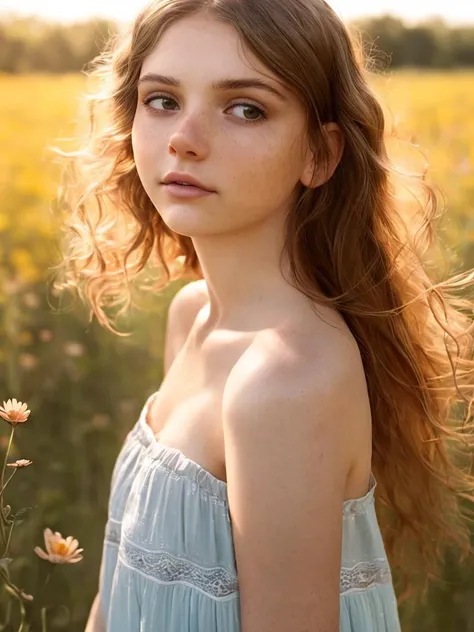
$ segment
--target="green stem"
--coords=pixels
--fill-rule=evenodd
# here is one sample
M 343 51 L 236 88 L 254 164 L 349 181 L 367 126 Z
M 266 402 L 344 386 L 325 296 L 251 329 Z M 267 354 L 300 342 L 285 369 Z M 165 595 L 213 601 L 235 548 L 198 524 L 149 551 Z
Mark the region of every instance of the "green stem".
M 2 538 L 4 543 L 6 543 L 5 525 L 9 524 L 5 517 L 4 512 L 3 498 L 4 482 L 5 471 L 13 439 L 15 429 L 15 425 L 12 425 L 10 437 L 3 464 L 2 471 L 0 479 L 0 489 L 3 491 L 0 491 L 0 523 Z
M 51 567 L 46 578 L 45 582 L 42 587 L 38 594 L 38 602 L 41 595 L 42 596 L 45 589 L 53 573 L 56 566 L 56 564 L 50 563 L 50 567 Z
M 5 456 L 0 481 L 0 486 L 3 491 L 4 478 L 6 466 L 9 455 L 14 434 L 15 428 L 14 424 L 13 426 L 12 424 L 11 431 L 9 442 Z M 0 495 L 1 497 L 1 492 Z
M 3 494 L 4 491 L 11 480 L 16 473 L 17 472 L 17 468 L 16 467 L 13 471 L 13 472 L 10 477 L 2 488 L 1 487 L 0 495 Z
M 14 518 L 11 524 L 10 530 L 9 531 L 8 538 L 3 556 L 3 557 L 7 557 L 8 553 L 9 545 L 10 545 L 11 537 L 15 522 L 15 518 Z
M 2 537 L 2 539 L 6 546 L 6 540 L 7 540 L 5 532 L 4 517 L 2 514 L 2 517 L 0 521 L 0 530 Z M 0 512 L 3 514 L 3 507 L 1 501 L 0 502 Z
M 12 602 L 13 601 L 9 600 L 6 605 L 6 610 L 5 617 L 0 627 L 0 630 L 3 630 L 7 629 L 7 625 L 9 624 L 11 616 L 11 606 Z
M 48 574 L 44 584 L 43 589 L 45 588 L 49 581 L 51 577 L 56 566 L 56 564 L 51 564 L 51 568 Z
M 26 621 L 26 610 L 24 606 L 22 592 L 19 588 L 9 581 L 7 577 L 4 576 L 4 584 L 9 592 L 19 600 L 19 604 L 21 615 L 20 628 L 19 626 L 18 632 L 28 632 L 30 627 Z
M 21 601 L 22 599 L 21 595 L 21 591 L 16 585 L 9 581 L 9 580 L 4 574 L 3 579 L 3 580 L 5 584 L 8 588 L 10 593 Z
M 18 632 L 27 632 L 27 628 L 25 624 L 26 622 L 26 610 L 22 601 L 20 599 L 20 605 L 21 617 L 20 626 L 18 630 Z
M 47 632 L 47 620 L 46 616 L 47 606 L 46 606 L 41 609 L 41 620 L 42 632 Z

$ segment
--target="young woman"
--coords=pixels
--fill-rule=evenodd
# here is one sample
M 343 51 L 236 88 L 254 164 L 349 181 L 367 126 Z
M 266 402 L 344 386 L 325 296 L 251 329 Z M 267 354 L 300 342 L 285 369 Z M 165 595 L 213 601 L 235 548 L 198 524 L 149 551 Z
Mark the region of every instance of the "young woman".
M 98 595 L 86 629 L 116 632 L 394 632 L 400 629 L 391 569 L 409 570 L 405 550 L 422 552 L 424 574 L 434 569 L 443 544 L 470 545 L 460 497 L 469 497 L 473 482 L 457 456 L 467 442 L 449 414 L 453 403 L 472 400 L 472 324 L 452 292 L 473 284 L 468 273 L 434 285 L 421 261 L 422 249 L 431 243 L 436 204 L 434 195 L 423 200 L 423 220 L 397 204 L 395 168 L 386 154 L 383 110 L 368 85 L 351 36 L 330 7 L 320 0 L 156 0 L 139 14 L 129 32 L 113 40 L 92 73 L 103 82 L 88 148 L 76 157 L 85 163 L 85 182 L 70 190 L 72 239 L 66 258 L 67 284 L 77 286 L 100 322 L 115 332 L 103 308 L 129 302 L 131 281 L 148 262 L 158 264 L 158 288 L 181 276 L 192 281 L 177 293 L 170 306 L 165 353 L 165 380 L 148 401 L 125 441 L 113 474 Z M 374 506 L 375 489 L 381 513 L 379 524 Z

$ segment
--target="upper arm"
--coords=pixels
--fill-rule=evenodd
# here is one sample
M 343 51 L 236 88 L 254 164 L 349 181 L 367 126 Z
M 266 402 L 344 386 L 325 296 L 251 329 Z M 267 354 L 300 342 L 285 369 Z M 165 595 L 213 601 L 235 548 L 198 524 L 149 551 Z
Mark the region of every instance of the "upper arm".
M 346 430 L 350 414 L 350 366 L 343 361 L 310 379 L 298 377 L 299 370 L 293 366 L 249 379 L 242 402 L 229 405 L 225 421 L 225 451 L 228 495 L 239 580 L 242 627 L 242 632 L 317 632 L 338 632 L 343 502 L 349 463 Z
M 174 359 L 184 343 L 200 309 L 205 305 L 208 300 L 207 289 L 204 281 L 197 281 L 189 283 L 181 288 L 175 295 L 169 304 L 164 345 L 164 374 L 167 373 Z

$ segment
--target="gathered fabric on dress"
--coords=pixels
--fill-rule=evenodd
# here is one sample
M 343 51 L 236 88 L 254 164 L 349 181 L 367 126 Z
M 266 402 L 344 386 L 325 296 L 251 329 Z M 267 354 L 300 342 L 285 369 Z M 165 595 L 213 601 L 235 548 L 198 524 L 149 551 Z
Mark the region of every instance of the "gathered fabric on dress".
M 126 438 L 113 470 L 100 578 L 100 607 L 107 632 L 240 632 L 239 584 L 235 558 L 226 484 L 176 449 L 159 443 L 146 421 L 152 395 L 146 403 L 137 422 Z M 340 632 L 400 632 L 400 625 L 391 575 L 375 511 L 374 496 L 376 481 L 372 475 L 369 491 L 363 498 L 345 501 L 343 509 L 342 561 L 340 580 Z

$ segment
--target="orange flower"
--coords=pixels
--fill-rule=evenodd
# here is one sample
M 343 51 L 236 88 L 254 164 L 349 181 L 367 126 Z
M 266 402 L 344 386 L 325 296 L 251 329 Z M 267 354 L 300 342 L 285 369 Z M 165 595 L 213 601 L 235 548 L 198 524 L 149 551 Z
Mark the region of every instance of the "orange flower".
M 0 406 L 0 417 L 2 417 L 9 423 L 14 426 L 18 425 L 17 424 L 26 422 L 29 416 L 31 411 L 27 409 L 27 404 L 17 400 L 13 398 L 11 401 L 10 398 L 7 402 L 3 401 L 3 406 L 4 407 Z
M 78 548 L 78 540 L 69 535 L 65 540 L 59 532 L 52 533 L 52 529 L 46 528 L 44 532 L 45 547 L 47 552 L 43 551 L 38 545 L 34 550 L 38 556 L 54 564 L 76 563 L 84 558 L 80 553 L 84 550 Z
M 21 459 L 19 460 L 18 460 L 13 463 L 7 463 L 7 467 L 17 468 L 21 468 L 26 467 L 32 464 L 32 460 Z

